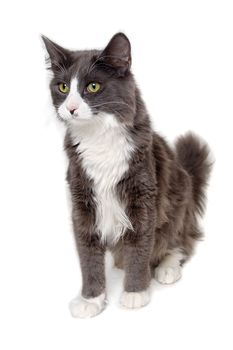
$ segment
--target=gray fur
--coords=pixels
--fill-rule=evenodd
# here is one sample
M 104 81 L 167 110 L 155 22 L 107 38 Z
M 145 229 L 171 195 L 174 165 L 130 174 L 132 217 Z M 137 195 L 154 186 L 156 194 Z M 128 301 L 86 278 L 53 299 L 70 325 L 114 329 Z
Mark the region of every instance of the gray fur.
M 208 159 L 208 148 L 206 144 L 202 144 L 196 136 L 189 134 L 179 138 L 173 150 L 164 139 L 152 130 L 149 116 L 130 69 L 131 59 L 130 44 L 125 34 L 117 33 L 104 50 L 78 51 L 70 51 L 62 48 L 48 39 L 43 37 L 48 52 L 50 56 L 50 62 L 54 75 L 50 85 L 53 102 L 56 110 L 66 98 L 57 92 L 57 84 L 62 81 L 69 82 L 71 78 L 78 74 L 79 80 L 79 93 L 90 106 L 100 105 L 92 108 L 94 113 L 101 111 L 114 114 L 127 129 L 135 146 L 135 150 L 129 164 L 129 169 L 117 185 L 117 193 L 120 199 L 126 203 L 126 213 L 132 224 L 134 230 L 128 230 L 115 246 L 108 246 L 101 243 L 95 227 L 95 202 L 93 196 L 93 183 L 87 176 L 81 164 L 80 157 L 76 151 L 77 145 L 73 145 L 68 129 L 65 139 L 65 150 L 69 159 L 67 178 L 72 197 L 73 207 L 72 213 L 74 233 L 80 258 L 83 280 L 82 295 L 87 298 L 96 297 L 105 291 L 104 258 L 106 249 L 111 249 L 115 258 L 115 262 L 118 267 L 124 268 L 126 273 L 124 286 L 126 291 L 131 292 L 143 291 L 148 288 L 154 269 L 171 250 L 179 248 L 187 258 L 192 254 L 195 243 L 202 235 L 197 222 L 197 214 L 203 214 L 204 188 L 207 182 L 211 165 Z M 92 80 L 100 81 L 105 88 L 102 92 L 93 96 L 85 95 L 85 86 Z M 121 103 L 113 103 L 101 104 L 115 100 Z

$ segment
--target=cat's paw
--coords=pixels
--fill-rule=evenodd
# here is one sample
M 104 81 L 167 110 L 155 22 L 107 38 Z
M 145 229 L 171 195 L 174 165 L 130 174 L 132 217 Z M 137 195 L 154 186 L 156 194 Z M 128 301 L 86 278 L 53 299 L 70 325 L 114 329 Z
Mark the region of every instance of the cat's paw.
M 150 294 L 148 290 L 144 290 L 146 291 L 138 292 L 126 292 L 124 291 L 121 296 L 120 303 L 123 307 L 132 309 L 139 308 L 140 308 L 148 304 L 150 300 Z
M 105 294 L 101 294 L 100 296 L 93 298 L 87 299 L 80 297 L 78 297 L 72 300 L 69 305 L 70 311 L 73 317 L 78 318 L 90 318 L 95 316 L 99 314 L 105 308 L 106 302 L 105 298 Z
M 155 278 L 159 283 L 164 284 L 170 284 L 174 283 L 180 279 L 181 277 L 181 267 L 179 266 L 158 266 L 155 270 Z

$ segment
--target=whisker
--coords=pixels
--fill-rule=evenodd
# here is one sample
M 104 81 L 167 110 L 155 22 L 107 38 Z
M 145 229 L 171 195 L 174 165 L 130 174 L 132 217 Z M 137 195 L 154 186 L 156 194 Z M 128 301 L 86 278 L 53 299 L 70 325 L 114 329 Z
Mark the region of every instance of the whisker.
M 115 110 L 111 108 L 110 109 L 114 112 L 112 113 L 116 113 L 121 117 L 122 117 L 123 120 L 124 118 L 124 117 L 120 112 Z
M 131 109 L 131 106 L 128 104 L 122 101 L 107 101 L 109 102 L 105 102 L 93 105 L 91 105 L 89 106 L 94 108 L 97 107 L 104 105 L 111 104 L 120 104 L 125 105 Z

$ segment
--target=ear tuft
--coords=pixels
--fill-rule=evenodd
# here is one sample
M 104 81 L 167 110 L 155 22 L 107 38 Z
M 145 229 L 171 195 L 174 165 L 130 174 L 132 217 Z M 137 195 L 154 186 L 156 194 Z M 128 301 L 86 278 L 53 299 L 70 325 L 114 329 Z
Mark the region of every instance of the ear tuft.
M 71 63 L 71 52 L 68 50 L 60 46 L 45 36 L 41 35 L 41 37 L 45 45 L 45 47 L 49 57 L 46 60 L 47 63 L 49 63 L 49 69 L 51 69 L 54 71 L 62 70 L 68 67 Z
M 101 55 L 102 61 L 103 61 L 108 65 L 118 70 L 118 72 L 122 75 L 126 73 L 130 68 L 131 64 L 131 47 L 130 42 L 126 35 L 122 33 L 116 33 L 112 38 L 105 49 L 104 50 Z

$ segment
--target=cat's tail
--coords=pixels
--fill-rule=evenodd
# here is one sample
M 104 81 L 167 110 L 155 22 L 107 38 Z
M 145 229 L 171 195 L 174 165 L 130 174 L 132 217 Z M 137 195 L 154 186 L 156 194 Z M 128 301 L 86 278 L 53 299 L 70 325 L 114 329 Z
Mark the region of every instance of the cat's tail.
M 213 163 L 210 156 L 211 154 L 208 145 L 204 142 L 198 137 L 192 133 L 189 133 L 185 135 L 178 138 L 175 144 L 178 158 L 179 161 L 192 178 L 193 196 L 194 201 L 196 209 L 199 214 L 203 213 L 205 205 L 205 189 L 210 173 Z

